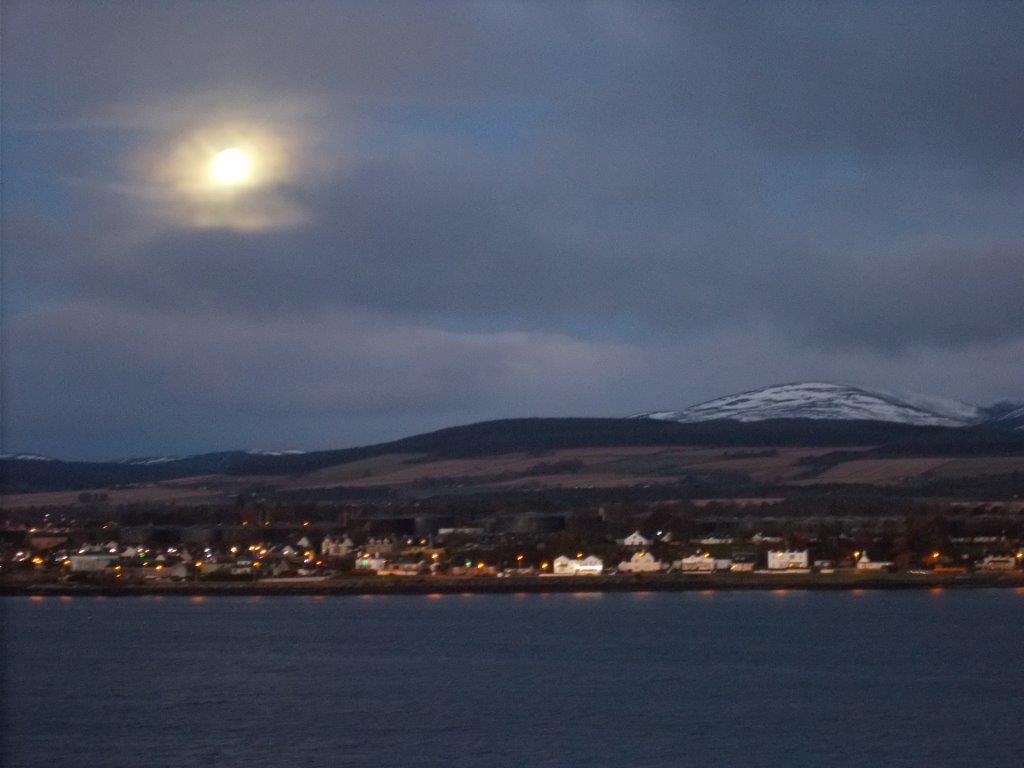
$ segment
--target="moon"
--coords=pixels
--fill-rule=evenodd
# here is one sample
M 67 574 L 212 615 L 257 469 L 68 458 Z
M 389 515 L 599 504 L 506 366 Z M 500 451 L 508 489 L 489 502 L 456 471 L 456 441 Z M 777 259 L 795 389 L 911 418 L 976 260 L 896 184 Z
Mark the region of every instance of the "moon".
M 295 131 L 288 132 L 256 121 L 239 121 L 200 124 L 182 134 L 171 150 L 157 156 L 151 171 L 155 197 L 159 195 L 156 186 L 167 189 L 167 204 L 161 209 L 178 224 L 193 228 L 212 228 L 257 231 L 297 226 L 306 219 L 304 211 L 289 194 L 284 183 L 296 179 L 299 172 L 297 160 L 302 158 Z
M 253 176 L 253 161 L 249 154 L 236 146 L 219 151 L 212 159 L 209 166 L 209 174 L 212 181 L 219 186 L 226 187 L 235 187 L 244 185 L 250 182 Z

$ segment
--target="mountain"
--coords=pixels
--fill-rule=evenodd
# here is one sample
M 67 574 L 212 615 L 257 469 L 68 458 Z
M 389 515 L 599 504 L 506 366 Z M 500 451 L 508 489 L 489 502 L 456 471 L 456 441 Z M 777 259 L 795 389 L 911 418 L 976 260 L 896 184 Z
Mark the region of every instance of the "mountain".
M 684 423 L 692 423 L 726 419 L 742 422 L 756 422 L 779 419 L 858 420 L 922 426 L 961 427 L 977 425 L 987 420 L 985 411 L 977 406 L 957 401 L 919 396 L 898 395 L 878 390 L 839 384 L 819 382 L 804 382 L 778 385 L 727 396 L 690 406 L 679 411 L 665 411 L 641 414 L 641 418 Z
M 382 456 L 401 454 L 419 460 L 458 459 L 516 453 L 536 454 L 540 462 L 546 452 L 589 447 L 618 447 L 691 446 L 733 448 L 822 447 L 873 447 L 884 456 L 923 456 L 1024 455 L 1024 432 L 996 430 L 985 427 L 952 428 L 879 421 L 797 418 L 758 421 L 720 420 L 685 423 L 657 419 L 545 418 L 497 420 L 449 428 L 375 445 L 304 453 L 233 451 L 195 456 L 156 463 L 128 464 L 120 462 L 77 462 L 0 459 L 0 490 L 10 493 L 48 490 L 91 489 L 214 474 L 259 478 L 300 474 Z
M 70 489 L 88 489 L 167 480 L 185 477 L 226 472 L 249 455 L 243 451 L 227 451 L 180 458 L 158 459 L 130 459 L 126 461 L 100 462 L 70 462 L 53 459 L 42 460 L 38 457 L 24 458 L 25 454 L 0 456 L 0 490 L 7 492 Z
M 1024 406 L 1004 402 L 986 409 L 964 403 L 830 383 L 810 382 L 774 386 L 711 400 L 679 411 L 662 411 L 629 418 L 530 418 L 498 420 L 448 428 L 374 445 L 322 451 L 229 451 L 178 458 L 144 457 L 115 462 L 67 462 L 28 454 L 0 455 L 0 491 L 10 493 L 46 490 L 89 489 L 156 482 L 203 475 L 262 476 L 298 475 L 376 457 L 400 454 L 424 461 L 491 456 L 514 453 L 538 454 L 575 448 L 681 446 L 736 448 L 847 447 L 870 448 L 877 456 L 1016 456 L 1024 454 Z

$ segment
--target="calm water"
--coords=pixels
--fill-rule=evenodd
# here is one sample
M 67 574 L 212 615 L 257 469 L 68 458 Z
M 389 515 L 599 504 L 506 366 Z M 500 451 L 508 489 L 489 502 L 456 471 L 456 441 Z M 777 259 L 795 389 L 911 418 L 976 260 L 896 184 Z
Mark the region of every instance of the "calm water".
M 970 766 L 1020 768 L 1024 763 L 1024 593 L 996 590 L 931 593 L 760 593 L 286 598 L 3 599 L 5 765 L 176 766 L 357 766 L 475 768 L 498 766 Z

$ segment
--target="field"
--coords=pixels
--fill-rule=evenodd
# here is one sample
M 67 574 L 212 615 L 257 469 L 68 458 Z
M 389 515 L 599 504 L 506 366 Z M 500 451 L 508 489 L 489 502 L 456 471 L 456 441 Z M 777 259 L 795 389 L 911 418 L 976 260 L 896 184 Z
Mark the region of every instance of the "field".
M 812 477 L 802 480 L 800 484 L 847 483 L 891 486 L 919 479 L 937 479 L 958 478 L 1008 474 L 1015 472 L 1024 472 L 1024 457 L 1016 457 L 926 458 L 895 458 L 852 460 L 838 464 Z
M 283 475 L 249 475 L 211 474 L 81 493 L 77 491 L 26 493 L 2 497 L 3 508 L 60 507 L 96 503 L 98 498 L 110 506 L 161 504 L 194 505 L 227 503 L 240 493 L 321 491 L 334 488 L 359 489 L 399 488 L 426 494 L 450 490 L 495 491 L 652 486 L 682 481 L 711 481 L 780 486 L 812 486 L 826 484 L 868 485 L 891 488 L 922 481 L 1003 475 L 1024 471 L 1024 456 L 953 458 L 938 457 L 857 458 L 871 448 L 787 447 L 720 448 L 673 446 L 628 446 L 583 448 L 511 453 L 465 458 L 432 458 L 426 453 L 389 453 L 302 473 Z M 842 450 L 834 462 L 829 455 Z

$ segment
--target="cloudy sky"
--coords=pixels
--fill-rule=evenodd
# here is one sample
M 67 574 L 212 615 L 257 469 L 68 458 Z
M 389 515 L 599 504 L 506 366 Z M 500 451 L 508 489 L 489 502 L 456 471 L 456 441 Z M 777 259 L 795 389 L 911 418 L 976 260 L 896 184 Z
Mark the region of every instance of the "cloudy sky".
M 5 449 L 81 458 L 110 458 L 233 448 L 340 447 L 486 418 L 528 415 L 617 415 L 683 406 L 722 394 L 790 380 L 824 379 L 989 402 L 1024 394 L 1024 3 L 843 4 L 387 2 L 58 2 L 10 0 L 4 3 L 2 87 Z M 215 153 L 237 146 L 246 152 L 245 183 L 221 188 L 209 169 Z

